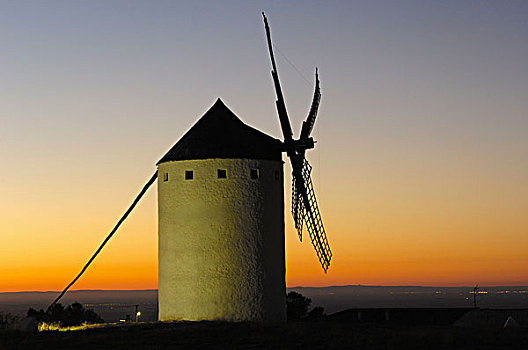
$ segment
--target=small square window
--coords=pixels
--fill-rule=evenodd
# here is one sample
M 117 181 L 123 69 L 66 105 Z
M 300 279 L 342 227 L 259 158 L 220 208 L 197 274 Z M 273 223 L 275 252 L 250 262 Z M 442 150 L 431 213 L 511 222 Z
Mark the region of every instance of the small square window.
M 218 169 L 218 173 L 217 174 L 218 178 L 227 178 L 227 170 L 223 169 Z
M 253 179 L 258 179 L 259 177 L 259 170 L 257 169 L 251 169 L 250 172 L 250 178 Z
M 193 171 L 189 170 L 186 170 L 185 173 L 185 180 L 192 180 L 193 178 Z
M 275 180 L 279 180 L 279 171 L 275 171 Z
M 163 181 L 166 182 L 169 180 L 169 173 L 164 173 L 163 176 Z

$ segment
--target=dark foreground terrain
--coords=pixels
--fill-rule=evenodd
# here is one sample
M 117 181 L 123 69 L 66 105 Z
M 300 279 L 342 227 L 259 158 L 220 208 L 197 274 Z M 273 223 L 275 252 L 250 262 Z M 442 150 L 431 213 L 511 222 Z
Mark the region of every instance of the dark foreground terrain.
M 527 328 L 503 329 L 487 329 L 463 328 L 451 326 L 436 326 L 404 325 L 392 323 L 359 323 L 327 318 L 322 320 L 282 323 L 218 323 L 214 322 L 182 323 L 158 323 L 128 324 L 111 327 L 70 332 L 44 332 L 31 334 L 12 331 L 1 331 L 0 336 L 0 349 L 428 349 L 528 349 L 528 332 Z

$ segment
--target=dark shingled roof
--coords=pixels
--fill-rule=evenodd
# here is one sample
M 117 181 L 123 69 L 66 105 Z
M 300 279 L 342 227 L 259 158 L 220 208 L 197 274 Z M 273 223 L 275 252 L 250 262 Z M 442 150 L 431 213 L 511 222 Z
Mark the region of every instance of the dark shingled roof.
M 243 123 L 219 98 L 215 103 L 160 160 L 157 164 L 170 161 L 216 158 L 230 159 L 235 158 L 277 160 L 282 160 L 282 142 L 259 131 Z

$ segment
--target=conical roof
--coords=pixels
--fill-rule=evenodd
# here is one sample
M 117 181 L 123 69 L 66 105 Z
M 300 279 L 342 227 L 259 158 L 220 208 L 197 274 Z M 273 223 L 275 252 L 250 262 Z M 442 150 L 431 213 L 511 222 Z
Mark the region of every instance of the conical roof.
M 235 158 L 277 160 L 282 160 L 282 142 L 259 131 L 243 123 L 219 98 L 215 103 L 158 162 L 157 164 L 170 161 L 216 158 L 231 159 Z

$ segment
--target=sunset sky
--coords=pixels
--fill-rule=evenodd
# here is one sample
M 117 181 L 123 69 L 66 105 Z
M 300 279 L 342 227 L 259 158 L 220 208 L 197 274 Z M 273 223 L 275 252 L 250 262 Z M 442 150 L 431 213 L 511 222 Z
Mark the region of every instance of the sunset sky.
M 307 238 L 299 243 L 290 214 L 290 175 L 285 183 L 287 286 L 321 286 L 346 284 L 385 285 L 528 285 L 528 1 L 311 1 L 297 2 L 275 1 L 1 1 L 0 11 L 0 291 L 60 290 L 77 274 L 155 170 L 157 161 L 219 97 L 246 123 L 277 138 L 281 138 L 261 11 L 265 11 L 271 26 L 278 67 L 295 136 L 312 103 L 314 66 L 319 67 L 322 93 L 321 107 L 313 136 L 319 143 L 308 153 L 321 211 L 334 256 L 329 272 L 325 275 Z M 157 289 L 157 220 L 156 191 L 153 187 L 74 289 Z

